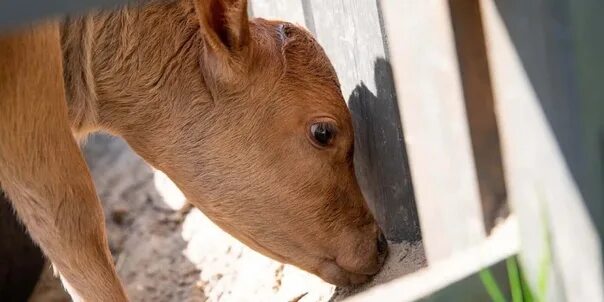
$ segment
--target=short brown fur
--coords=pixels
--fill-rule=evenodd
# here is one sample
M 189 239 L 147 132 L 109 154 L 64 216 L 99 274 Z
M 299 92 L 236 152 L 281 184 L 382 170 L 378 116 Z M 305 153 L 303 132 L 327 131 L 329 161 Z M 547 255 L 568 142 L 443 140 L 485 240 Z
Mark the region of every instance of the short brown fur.
M 336 284 L 343 285 L 362 282 L 379 269 L 385 256 L 375 244 L 381 233 L 366 205 L 355 178 L 352 162 L 353 136 L 350 116 L 340 92 L 336 74 L 320 46 L 307 32 L 288 23 L 258 19 L 247 21 L 246 1 L 183 1 L 156 1 L 142 7 L 132 7 L 69 19 L 61 25 L 64 90 L 59 75 L 62 69 L 59 58 L 58 33 L 54 24 L 0 39 L 0 172 L 0 183 L 12 200 L 17 212 L 34 238 L 53 262 L 73 295 L 87 301 L 124 301 L 126 297 L 112 266 L 105 238 L 102 213 L 87 169 L 73 137 L 83 137 L 91 131 L 106 131 L 122 137 L 149 163 L 169 176 L 185 194 L 188 200 L 229 233 L 265 255 L 300 267 Z M 308 133 L 310 123 L 327 119 L 338 125 L 332 145 L 323 148 L 314 146 Z

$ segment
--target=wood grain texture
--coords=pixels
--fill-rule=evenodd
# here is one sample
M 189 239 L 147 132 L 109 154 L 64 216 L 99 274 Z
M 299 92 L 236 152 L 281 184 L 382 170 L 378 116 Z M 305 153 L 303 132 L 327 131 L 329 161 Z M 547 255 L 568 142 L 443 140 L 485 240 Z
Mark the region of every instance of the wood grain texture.
M 383 0 L 382 4 L 389 41 L 399 105 L 413 180 L 425 249 L 429 262 L 441 260 L 483 241 L 485 236 L 479 193 L 465 108 L 447 0 L 414 1 Z

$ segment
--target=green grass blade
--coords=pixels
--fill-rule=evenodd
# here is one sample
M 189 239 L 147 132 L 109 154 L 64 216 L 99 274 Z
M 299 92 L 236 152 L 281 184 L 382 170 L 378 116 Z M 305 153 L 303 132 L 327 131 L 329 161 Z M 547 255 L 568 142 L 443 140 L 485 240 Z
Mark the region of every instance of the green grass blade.
M 544 302 L 547 294 L 547 288 L 549 281 L 549 277 L 552 263 L 551 250 L 552 243 L 551 239 L 550 226 L 549 220 L 547 214 L 547 206 L 544 200 L 543 194 L 540 194 L 541 198 L 539 198 L 541 211 L 541 222 L 543 230 L 543 237 L 544 241 L 543 250 L 543 254 L 540 261 L 537 279 L 537 297 L 539 302 Z
M 539 301 L 545 301 L 545 297 L 547 293 L 547 287 L 549 274 L 550 262 L 551 261 L 547 255 L 547 253 L 543 258 L 540 264 L 539 270 L 538 281 L 538 295 Z
M 527 282 L 524 275 L 520 268 L 520 277 L 522 286 L 522 290 L 523 296 L 526 302 L 532 302 L 534 301 L 533 294 L 530 288 L 530 286 Z
M 519 271 L 517 263 L 515 257 L 511 257 L 506 260 L 506 264 L 508 275 L 513 302 L 524 302 L 522 288 Z
M 506 302 L 506 301 L 497 283 L 489 269 L 484 269 L 480 271 L 479 275 L 482 282 L 493 302 Z

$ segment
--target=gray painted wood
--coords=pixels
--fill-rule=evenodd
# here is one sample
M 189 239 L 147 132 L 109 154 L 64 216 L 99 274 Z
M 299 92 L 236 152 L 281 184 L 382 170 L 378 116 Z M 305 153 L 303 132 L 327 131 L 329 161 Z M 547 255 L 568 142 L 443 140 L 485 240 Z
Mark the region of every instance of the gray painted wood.
M 424 244 L 429 262 L 442 260 L 478 244 L 485 239 L 484 225 L 464 103 L 447 0 L 413 1 L 383 0 L 382 5 L 389 42 L 399 106 L 402 119 Z
M 278 18 L 301 23 L 313 32 L 331 60 L 338 74 L 344 96 L 352 112 L 355 129 L 355 166 L 361 187 L 389 240 L 396 241 L 408 240 L 413 241 L 420 238 L 419 224 L 405 152 L 404 143 L 386 44 L 386 38 L 382 31 L 381 18 L 378 4 L 375 0 L 335 1 L 303 0 L 299 1 L 251 0 L 253 16 Z
M 584 146 L 581 135 L 581 117 L 578 106 L 581 95 L 577 93 L 577 83 L 583 79 L 576 74 L 572 41 L 568 34 L 569 24 L 562 1 L 553 2 L 543 1 L 529 2 L 518 0 L 499 1 L 495 0 L 481 0 L 497 112 L 499 121 L 509 198 L 514 211 L 518 217 L 522 245 L 521 260 L 530 283 L 536 289 L 543 261 L 549 265 L 546 301 L 604 301 L 601 249 L 597 231 L 591 220 L 581 192 Z

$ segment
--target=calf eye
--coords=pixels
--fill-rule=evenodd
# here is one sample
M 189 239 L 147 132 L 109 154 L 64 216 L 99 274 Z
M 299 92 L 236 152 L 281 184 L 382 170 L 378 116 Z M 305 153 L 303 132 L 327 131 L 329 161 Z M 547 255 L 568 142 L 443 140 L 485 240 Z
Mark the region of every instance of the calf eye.
M 329 146 L 332 142 L 335 136 L 336 132 L 336 127 L 333 122 L 325 121 L 319 121 L 311 124 L 310 129 L 310 138 L 314 144 L 320 147 L 325 147 Z

